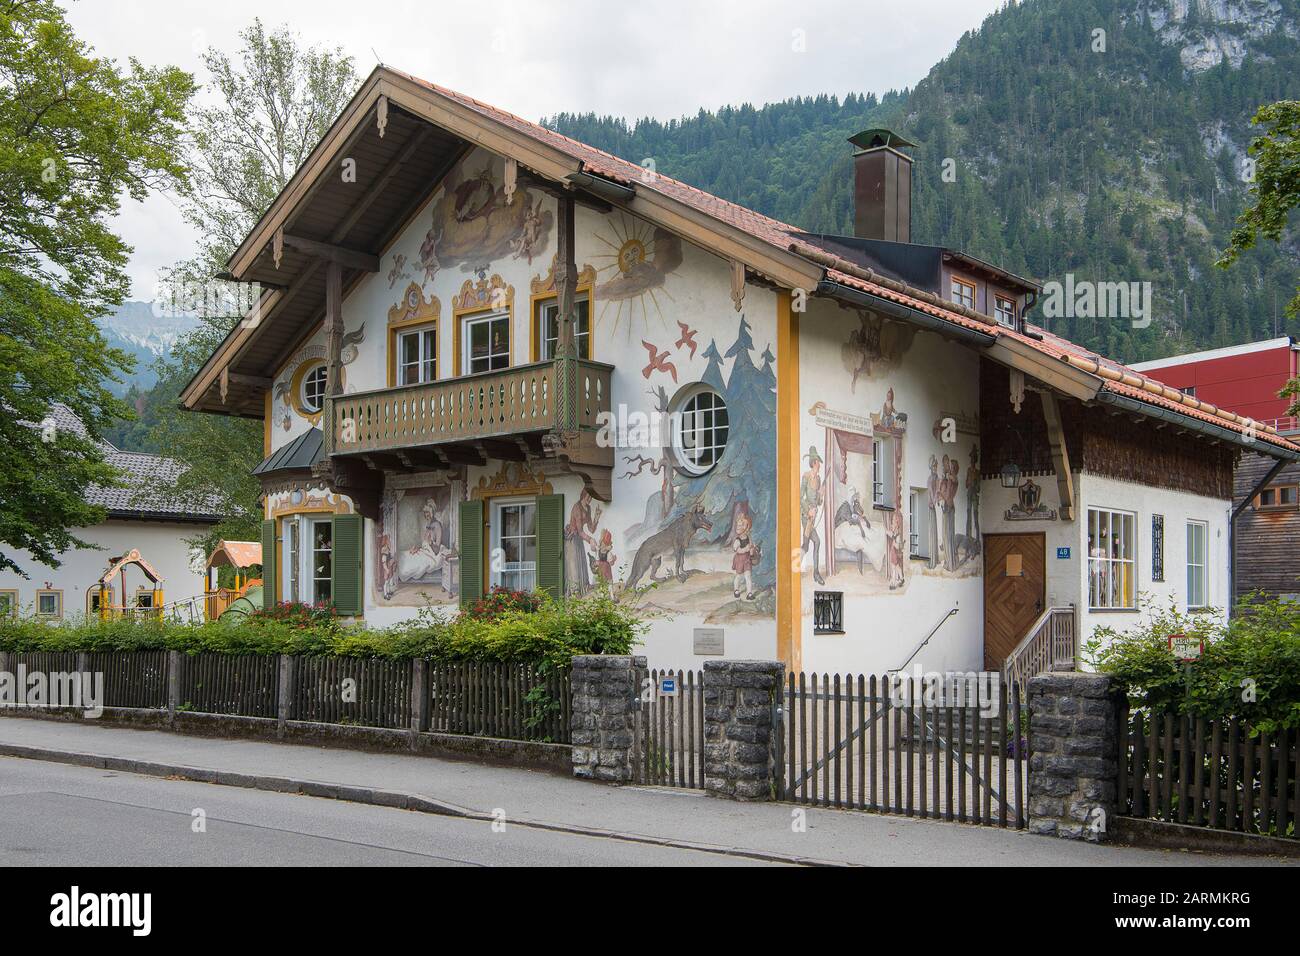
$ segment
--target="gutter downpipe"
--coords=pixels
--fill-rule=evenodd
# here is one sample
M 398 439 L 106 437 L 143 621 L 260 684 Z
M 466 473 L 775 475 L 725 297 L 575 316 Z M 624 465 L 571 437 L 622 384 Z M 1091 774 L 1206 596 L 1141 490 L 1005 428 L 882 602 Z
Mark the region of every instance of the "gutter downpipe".
M 1277 463 L 1246 499 L 1231 511 L 1229 523 L 1229 575 L 1228 616 L 1233 616 L 1237 565 L 1235 524 L 1237 519 L 1259 491 L 1289 463 L 1300 461 L 1300 453 L 1288 451 L 1270 443 L 1248 441 L 1236 432 L 1186 415 L 1132 399 L 1103 389 L 1096 398 L 1100 403 L 1114 405 L 1126 410 L 1178 424 L 1180 427 L 1226 441 L 1251 452 L 1267 454 L 1278 459 Z
M 988 348 L 996 342 L 996 335 L 959 326 L 916 309 L 896 303 L 886 298 L 826 280 L 818 282 L 814 295 L 834 297 L 915 325 L 921 328 L 975 347 Z

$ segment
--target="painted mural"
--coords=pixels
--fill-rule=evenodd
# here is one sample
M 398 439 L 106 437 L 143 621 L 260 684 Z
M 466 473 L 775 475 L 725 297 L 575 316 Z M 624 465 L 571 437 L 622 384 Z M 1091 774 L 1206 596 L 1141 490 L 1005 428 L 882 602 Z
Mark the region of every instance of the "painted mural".
M 611 334 L 622 327 L 630 342 L 634 325 L 648 327 L 651 317 L 657 327 L 667 327 L 661 306 L 673 299 L 665 286 L 667 278 L 676 271 L 683 261 L 682 243 L 679 237 L 636 218 L 621 214 L 606 218 L 605 227 L 593 236 L 602 249 L 591 257 L 596 261 L 597 286 L 594 294 L 601 307 L 596 321 L 609 321 Z
M 292 429 L 294 417 L 300 414 L 296 404 L 294 392 L 299 370 L 327 359 L 326 346 L 318 343 L 305 346 L 295 354 L 281 371 L 272 388 L 272 424 L 286 433 Z M 348 387 L 348 366 L 355 362 L 360 353 L 360 345 L 365 341 L 365 321 L 355 329 L 350 332 L 345 331 L 341 341 L 340 362 L 340 377 L 344 392 L 355 391 L 355 386 Z M 314 424 L 319 418 L 319 413 L 305 417 Z
M 464 161 L 447 177 L 442 195 L 431 209 L 431 224 L 419 249 L 417 263 L 425 282 L 431 282 L 441 269 L 457 267 L 463 272 L 485 273 L 494 261 L 509 258 L 525 260 L 530 264 L 547 251 L 554 220 L 553 212 L 542 207 L 541 197 L 522 187 L 507 191 L 504 184 L 503 159 L 478 152 Z M 397 278 L 389 277 L 394 285 L 402 276 L 397 270 Z
M 465 483 L 462 471 L 450 471 L 436 474 L 389 476 L 381 503 L 380 520 L 374 523 L 374 595 L 377 603 L 414 606 L 455 603 L 459 594 L 459 547 L 456 537 L 458 507 L 464 496 Z
M 815 587 L 830 586 L 858 595 L 902 594 L 916 575 L 963 577 L 980 574 L 978 422 L 963 413 L 942 413 L 930 429 L 912 427 L 900 389 L 904 387 L 903 360 L 915 341 L 915 329 L 860 311 L 856 324 L 839 347 L 845 373 L 840 386 L 814 390 L 844 403 L 840 408 L 819 399 L 808 408 L 804 435 L 814 437 L 802 459 L 799 497 L 801 570 Z M 861 411 L 874 395 L 878 410 Z
M 608 528 L 606 515 L 584 495 L 572 508 L 566 528 L 566 571 L 570 590 L 580 591 L 602 581 L 611 583 L 618 598 L 651 612 L 698 615 L 708 622 L 770 619 L 775 612 L 776 522 L 775 374 L 770 343 L 758 353 L 744 314 L 738 316 L 734 342 L 723 353 L 714 339 L 700 350 L 688 325 L 677 340 L 645 341 L 651 360 L 643 370 L 652 411 L 665 414 L 678 388 L 703 383 L 715 389 L 726 404 L 728 439 L 725 452 L 709 472 L 695 477 L 675 465 L 671 421 L 637 433 L 652 440 L 620 440 L 618 478 L 625 482 L 653 474 L 659 485 L 645 500 L 640 519 L 620 529 Z

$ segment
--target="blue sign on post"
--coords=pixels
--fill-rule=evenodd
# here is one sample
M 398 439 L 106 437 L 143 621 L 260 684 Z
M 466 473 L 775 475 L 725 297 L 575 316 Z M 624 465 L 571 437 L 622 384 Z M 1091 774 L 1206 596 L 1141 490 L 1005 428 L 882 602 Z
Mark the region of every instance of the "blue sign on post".
M 1059 559 L 1069 559 L 1071 556 L 1071 548 L 1067 546 L 1068 547 L 1058 547 L 1056 550 L 1056 557 Z

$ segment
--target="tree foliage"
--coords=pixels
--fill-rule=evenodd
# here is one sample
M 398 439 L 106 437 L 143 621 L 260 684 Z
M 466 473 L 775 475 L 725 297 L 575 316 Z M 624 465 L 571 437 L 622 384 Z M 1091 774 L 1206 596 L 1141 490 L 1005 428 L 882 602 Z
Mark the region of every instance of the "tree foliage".
M 130 411 L 103 386 L 129 367 L 130 356 L 108 347 L 92 319 L 120 301 L 128 288 L 124 268 L 130 249 L 109 227 L 123 195 L 140 200 L 152 189 L 183 181 L 185 166 L 177 157 L 185 107 L 193 88 L 190 76 L 172 67 L 147 68 L 133 60 L 124 71 L 77 39 L 58 7 L 45 0 L 0 0 L 0 166 L 6 174 L 0 195 L 0 457 L 0 567 L 20 571 L 16 549 L 28 550 L 39 563 L 58 567 L 59 552 L 87 545 L 70 530 L 102 521 L 103 511 L 85 504 L 87 487 L 115 480 L 96 442 L 106 427 Z M 85 428 L 52 435 L 38 426 L 50 417 L 57 402 L 68 407 Z

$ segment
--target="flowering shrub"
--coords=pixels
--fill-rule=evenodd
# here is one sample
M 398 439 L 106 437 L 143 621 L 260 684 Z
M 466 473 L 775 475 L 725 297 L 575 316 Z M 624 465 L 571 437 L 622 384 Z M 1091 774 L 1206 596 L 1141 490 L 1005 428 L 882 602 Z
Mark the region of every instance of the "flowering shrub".
M 546 595 L 542 592 L 524 592 L 495 585 L 488 593 L 465 609 L 462 614 L 472 619 L 483 620 L 494 620 L 506 614 L 515 612 L 530 613 L 539 610 L 546 601 Z
M 302 602 L 282 602 L 270 609 L 257 608 L 246 617 L 250 623 L 259 623 L 272 622 L 298 628 L 306 628 L 320 626 L 329 626 L 337 623 L 338 616 L 331 602 L 306 603 Z

